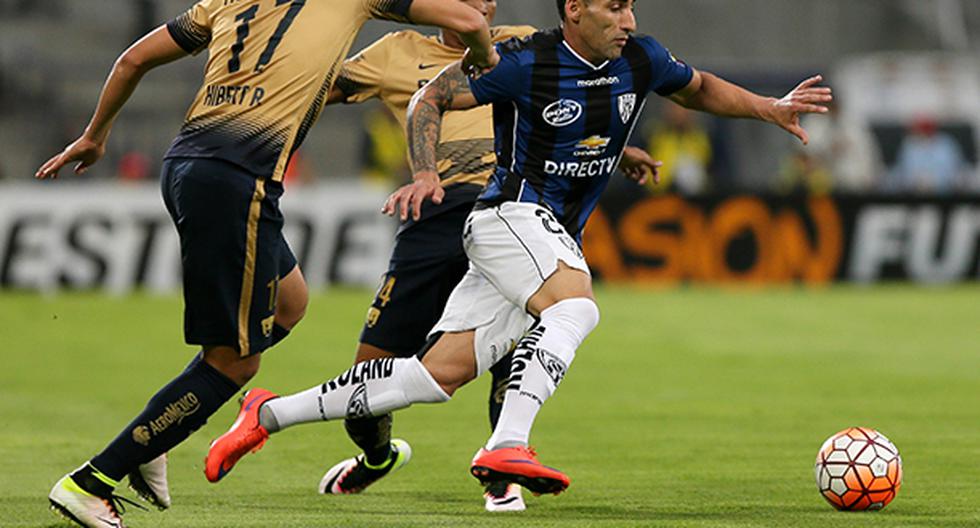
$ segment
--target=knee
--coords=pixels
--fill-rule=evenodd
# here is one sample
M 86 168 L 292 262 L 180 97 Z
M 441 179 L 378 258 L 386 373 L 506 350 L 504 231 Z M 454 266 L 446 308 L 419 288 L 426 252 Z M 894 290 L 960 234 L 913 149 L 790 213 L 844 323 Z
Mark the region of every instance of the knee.
M 433 379 L 448 396 L 452 397 L 457 390 L 473 379 L 473 373 L 469 372 L 465 369 L 457 368 L 451 365 L 439 364 L 425 364 L 423 359 L 423 365 Z
M 542 312 L 542 318 L 547 318 L 569 327 L 577 329 L 581 335 L 582 339 L 598 326 L 600 318 L 599 308 L 593 299 L 585 297 L 576 297 L 560 301 L 550 306 Z
M 301 303 L 294 305 L 289 305 L 283 304 L 281 308 L 277 307 L 275 318 L 275 322 L 280 326 L 287 330 L 291 330 L 296 327 L 305 315 L 307 307 L 307 300 L 304 298 Z
M 242 358 L 237 351 L 229 347 L 214 347 L 204 351 L 204 361 L 240 387 L 246 385 L 259 371 L 261 356 L 257 355 Z

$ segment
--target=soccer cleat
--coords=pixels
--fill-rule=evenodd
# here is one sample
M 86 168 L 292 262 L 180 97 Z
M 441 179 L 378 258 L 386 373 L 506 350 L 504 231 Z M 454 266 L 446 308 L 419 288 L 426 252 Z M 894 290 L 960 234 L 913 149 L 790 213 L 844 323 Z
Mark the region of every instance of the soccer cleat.
M 485 509 L 490 512 L 524 511 L 526 507 L 522 496 L 521 487 L 516 484 L 503 481 L 489 483 L 486 487 L 484 495 L 485 499 Z
M 137 470 L 129 474 L 129 486 L 139 497 L 155 506 L 158 510 L 165 510 L 171 506 L 171 500 L 168 486 L 167 473 L 167 455 L 165 453 L 145 464 L 139 466 Z
M 205 475 L 208 481 L 213 483 L 217 482 L 230 472 L 241 457 L 250 452 L 254 453 L 262 448 L 269 436 L 268 432 L 259 422 L 259 408 L 267 401 L 279 396 L 262 388 L 254 388 L 245 393 L 241 400 L 241 409 L 236 420 L 227 432 L 212 442 L 205 460 Z
M 373 483 L 397 470 L 407 464 L 411 458 L 412 452 L 410 445 L 406 441 L 394 438 L 391 442 L 391 455 L 387 463 L 377 469 L 368 467 L 363 454 L 345 460 L 337 464 L 326 472 L 319 485 L 319 493 L 324 494 L 356 494 L 361 492 Z
M 485 484 L 500 481 L 513 482 L 526 488 L 534 494 L 542 494 L 547 493 L 558 494 L 565 490 L 570 484 L 570 479 L 559 470 L 543 465 L 538 462 L 536 454 L 532 448 L 521 446 L 486 451 L 472 461 L 471 474 Z
M 120 515 L 125 512 L 122 502 L 126 502 L 143 509 L 140 505 L 122 497 L 112 495 L 106 498 L 95 495 L 84 490 L 69 475 L 65 475 L 54 486 L 49 495 L 51 509 L 65 518 L 81 526 L 88 528 L 125 528 Z
M 524 511 L 526 508 L 522 495 L 520 486 L 506 481 L 498 481 L 485 484 L 485 490 L 484 494 L 485 502 L 485 509 L 490 512 L 507 511 Z M 471 463 L 488 452 L 485 448 L 480 448 L 473 456 Z

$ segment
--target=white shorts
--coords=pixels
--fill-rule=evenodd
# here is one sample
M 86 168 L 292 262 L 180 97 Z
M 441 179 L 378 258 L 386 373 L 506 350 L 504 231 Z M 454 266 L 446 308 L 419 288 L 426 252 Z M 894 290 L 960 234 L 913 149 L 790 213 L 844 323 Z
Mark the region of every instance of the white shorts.
M 476 330 L 475 350 L 478 375 L 483 373 L 513 348 L 534 323 L 534 318 L 526 313 L 527 301 L 558 268 L 559 260 L 570 267 L 591 274 L 577 243 L 546 208 L 532 203 L 508 202 L 496 207 L 473 211 L 468 217 L 464 230 L 464 248 L 470 260 L 470 269 L 451 294 L 442 317 L 431 332 L 458 332 Z

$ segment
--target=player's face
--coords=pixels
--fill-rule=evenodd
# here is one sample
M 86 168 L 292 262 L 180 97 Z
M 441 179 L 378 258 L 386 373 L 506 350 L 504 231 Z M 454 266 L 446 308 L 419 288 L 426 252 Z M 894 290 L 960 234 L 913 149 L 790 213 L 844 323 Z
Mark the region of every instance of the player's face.
M 583 39 L 596 55 L 608 61 L 620 57 L 631 33 L 636 30 L 636 22 L 633 10 L 634 0 L 579 0 L 581 15 L 578 26 Z

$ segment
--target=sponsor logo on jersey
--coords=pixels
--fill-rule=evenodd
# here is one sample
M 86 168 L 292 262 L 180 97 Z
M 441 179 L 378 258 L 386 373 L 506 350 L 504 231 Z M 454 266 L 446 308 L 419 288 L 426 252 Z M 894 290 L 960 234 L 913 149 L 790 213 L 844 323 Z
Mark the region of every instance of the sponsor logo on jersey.
M 545 173 L 549 175 L 577 178 L 581 178 L 594 177 L 612 173 L 616 165 L 617 157 L 613 156 L 587 161 L 564 161 L 558 162 L 550 160 L 546 160 L 544 166 Z
M 573 153 L 577 157 L 594 156 L 598 156 L 604 153 L 610 142 L 610 138 L 597 135 L 594 135 L 580 141 L 575 145 L 577 150 Z
M 430 69 L 439 66 L 439 64 L 437 63 L 427 64 L 423 63 L 418 65 L 418 69 L 421 70 Z
M 581 104 L 576 101 L 568 99 L 559 99 L 546 106 L 542 114 L 544 121 L 550 125 L 556 127 L 562 127 L 567 126 L 577 121 L 582 114 L 583 110 Z
M 594 79 L 581 80 L 577 81 L 577 86 L 581 88 L 585 88 L 606 86 L 610 86 L 618 84 L 621 82 L 619 76 L 612 76 L 610 77 L 605 77 Z
M 636 93 L 627 93 L 619 96 L 618 101 L 619 114 L 623 123 L 626 124 L 632 116 L 635 108 L 636 98 Z

